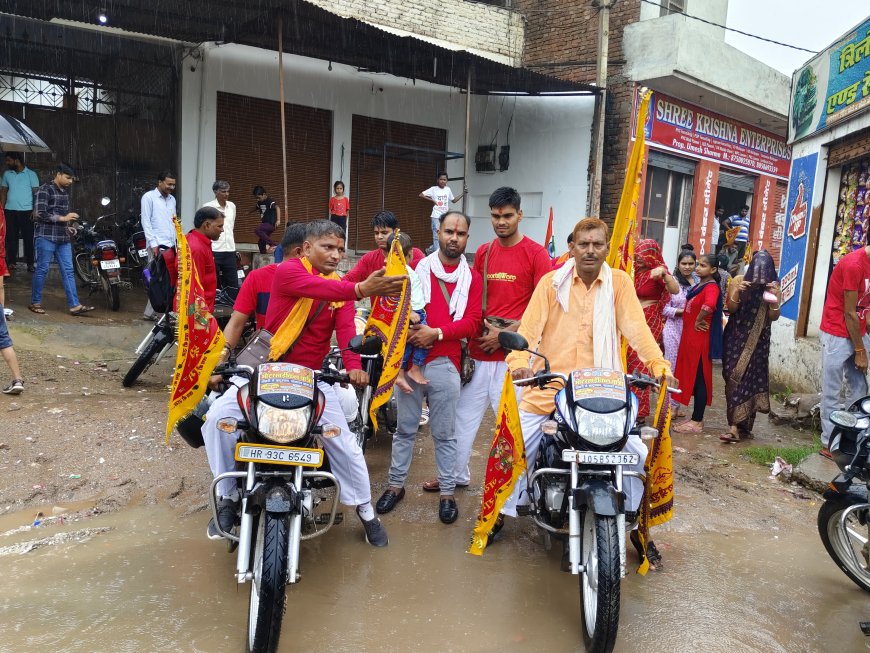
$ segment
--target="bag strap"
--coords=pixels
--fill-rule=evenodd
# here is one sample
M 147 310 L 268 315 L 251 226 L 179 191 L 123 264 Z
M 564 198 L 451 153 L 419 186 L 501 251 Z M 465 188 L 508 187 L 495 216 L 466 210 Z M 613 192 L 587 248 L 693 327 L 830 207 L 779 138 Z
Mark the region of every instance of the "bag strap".
M 277 360 L 280 360 L 287 356 L 293 349 L 299 340 L 305 332 L 306 328 L 315 320 L 326 306 L 326 302 L 321 300 L 318 304 L 314 312 L 309 315 L 300 333 L 289 347 Z
M 482 311 L 483 316 L 486 316 L 487 299 L 488 281 L 488 263 L 490 252 L 496 241 L 494 239 L 487 248 L 484 260 L 483 277 L 483 288 Z
M 436 277 L 438 283 L 448 306 L 448 311 L 451 298 L 451 294 L 448 293 L 445 283 L 441 279 Z M 452 312 L 450 315 L 452 316 Z

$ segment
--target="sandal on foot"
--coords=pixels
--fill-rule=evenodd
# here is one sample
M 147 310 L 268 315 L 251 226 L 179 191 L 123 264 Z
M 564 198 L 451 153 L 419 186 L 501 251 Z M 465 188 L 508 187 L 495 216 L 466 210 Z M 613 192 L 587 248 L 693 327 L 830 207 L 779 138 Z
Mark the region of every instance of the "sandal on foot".
M 82 305 L 75 309 L 70 309 L 69 314 L 73 316 L 78 316 L 95 310 L 95 306 L 86 306 Z
M 652 540 L 648 540 L 646 544 L 646 558 L 650 567 L 654 571 L 659 570 L 663 567 L 661 555 Z M 639 555 L 642 560 L 642 548 L 637 530 L 632 530 L 630 534 L 630 541 Z
M 46 313 L 45 309 L 40 305 L 42 304 L 32 304 L 28 306 L 28 307 L 31 312 L 38 314 L 44 314 Z
M 720 441 L 727 443 L 737 443 L 741 441 L 741 438 L 739 434 L 735 434 L 729 431 L 719 436 Z
M 673 428 L 674 431 L 680 433 L 699 434 L 703 432 L 703 426 L 696 424 L 690 420 L 679 424 Z

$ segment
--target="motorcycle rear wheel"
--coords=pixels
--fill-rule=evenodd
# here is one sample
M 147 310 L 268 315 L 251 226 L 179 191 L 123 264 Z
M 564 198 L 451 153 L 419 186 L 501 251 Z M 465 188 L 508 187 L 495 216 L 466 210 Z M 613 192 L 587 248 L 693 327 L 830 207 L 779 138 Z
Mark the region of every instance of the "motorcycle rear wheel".
M 840 518 L 844 510 L 859 503 L 858 498 L 840 497 L 835 497 L 824 502 L 819 511 L 817 524 L 820 537 L 829 555 L 841 570 L 856 584 L 865 591 L 870 592 L 870 562 L 862 567 L 860 563 L 863 558 L 862 548 L 856 548 L 848 533 L 842 531 L 840 527 Z M 846 524 L 847 530 L 854 531 L 861 529 L 867 534 L 868 530 L 866 525 L 861 526 L 854 512 L 847 520 Z M 851 555 L 850 549 L 855 552 L 858 559 L 858 566 Z M 863 547 L 869 547 L 870 543 L 865 542 Z M 861 537 L 866 537 L 859 533 L 855 533 Z
M 288 515 L 276 515 L 263 511 L 257 519 L 256 536 L 253 561 L 253 578 L 251 584 L 247 637 L 247 652 L 252 653 L 272 653 L 277 649 L 285 606 L 288 559 L 288 541 L 289 519 Z
M 166 344 L 167 340 L 166 336 L 162 331 L 158 331 L 139 356 L 122 380 L 123 387 L 131 387 L 139 377 L 143 373 L 149 368 Z
M 117 283 L 113 284 L 104 276 L 100 274 L 100 283 L 106 295 L 108 305 L 111 311 L 119 311 L 120 307 L 120 295 L 119 286 Z
M 621 580 L 619 542 L 615 516 L 600 516 L 587 509 L 584 514 L 582 525 L 581 563 L 586 565 L 586 571 L 582 572 L 579 580 L 581 629 L 586 653 L 610 653 L 615 645 L 619 621 Z

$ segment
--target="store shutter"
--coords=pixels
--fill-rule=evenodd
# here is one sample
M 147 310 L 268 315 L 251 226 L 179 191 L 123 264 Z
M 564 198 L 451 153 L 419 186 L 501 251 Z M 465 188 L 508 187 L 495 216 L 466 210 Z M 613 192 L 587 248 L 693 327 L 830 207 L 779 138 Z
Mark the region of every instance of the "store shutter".
M 757 176 L 732 172 L 721 169 L 719 170 L 718 186 L 751 194 L 754 192 L 756 177 Z
M 695 172 L 696 164 L 694 160 L 669 155 L 653 150 L 649 150 L 648 165 L 681 173 L 686 175 L 693 176 Z
M 838 167 L 859 159 L 870 156 L 870 128 L 852 134 L 829 145 L 828 154 L 828 168 Z
M 219 92 L 217 98 L 216 175 L 231 184 L 231 200 L 238 206 L 234 236 L 237 243 L 257 243 L 255 229 L 260 220 L 259 214 L 250 213 L 256 201 L 252 194 L 253 186 L 262 185 L 282 209 L 282 225 L 271 238 L 276 241 L 280 240 L 288 217 L 292 222 L 328 218 L 328 203 L 331 192 L 330 167 L 332 115 L 330 111 L 285 103 L 289 207 L 283 207 L 284 190 L 281 138 L 280 104 L 273 101 Z
M 373 247 L 369 222 L 376 213 L 383 209 L 391 210 L 397 215 L 403 231 L 409 234 L 415 247 L 425 250 L 432 242 L 429 217 L 432 207 L 432 203 L 418 197 L 420 193 L 434 184 L 438 172 L 444 168 L 447 131 L 430 127 L 354 115 L 352 121 L 351 186 L 348 190 L 351 204 L 351 224 L 348 236 L 349 248 L 366 251 Z

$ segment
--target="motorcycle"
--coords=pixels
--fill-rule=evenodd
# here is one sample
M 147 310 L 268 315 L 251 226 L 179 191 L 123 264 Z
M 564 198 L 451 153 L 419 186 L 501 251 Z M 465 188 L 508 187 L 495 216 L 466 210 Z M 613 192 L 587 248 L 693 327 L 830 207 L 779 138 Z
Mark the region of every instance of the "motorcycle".
M 107 214 L 97 218 L 93 224 L 77 220 L 70 228 L 73 242 L 73 254 L 74 270 L 79 279 L 90 288 L 90 295 L 101 289 L 105 294 L 108 306 L 113 311 L 118 311 L 120 307 L 121 265 L 125 259 L 119 255 L 119 251 L 115 241 L 109 238 L 103 238 L 100 232 L 106 230 L 106 221 L 113 219 L 115 214 Z M 105 208 L 110 202 L 109 198 L 103 197 L 100 204 Z
M 563 541 L 565 570 L 579 576 L 581 629 L 586 650 L 592 653 L 609 653 L 615 645 L 618 627 L 620 600 L 620 583 L 626 572 L 625 530 L 633 528 L 638 515 L 626 513 L 624 482 L 631 477 L 644 481 L 644 474 L 622 468 L 639 464 L 639 454 L 623 451 L 631 434 L 649 441 L 657 436 L 656 429 L 636 426 L 638 402 L 630 387 L 659 387 L 653 378 L 597 368 L 575 370 L 568 375 L 551 372 L 549 362 L 542 354 L 528 349 L 528 343 L 520 334 L 505 331 L 499 334 L 499 343 L 506 351 L 521 350 L 543 358 L 545 368 L 533 377 L 514 382 L 518 386 L 556 387 L 554 413 L 542 426 L 543 436 L 532 473 L 527 478 L 530 515 L 542 532 L 545 545 L 549 549 L 553 538 Z
M 128 217 L 122 221 L 119 227 L 124 237 L 125 243 L 126 260 L 130 269 L 130 280 L 138 278 L 137 270 L 142 270 L 148 265 L 148 254 L 147 241 L 140 221 L 140 217 L 131 210 L 130 211 Z
M 161 316 L 135 350 L 137 358 L 122 380 L 122 386 L 131 387 L 142 374 L 153 365 L 159 363 L 176 343 L 176 314 L 169 312 Z M 239 289 L 231 288 L 225 288 L 216 293 L 214 315 L 220 328 L 225 328 L 233 312 L 233 305 Z M 245 328 L 236 349 L 242 349 L 256 329 L 254 322 L 251 318 Z
M 239 584 L 251 581 L 246 645 L 250 653 L 271 652 L 277 648 L 285 606 L 286 586 L 300 581 L 300 542 L 324 535 L 335 524 L 340 484 L 330 470 L 320 439 L 337 436 L 340 426 L 329 424 L 318 426 L 325 400 L 317 385 L 319 380 L 331 384 L 349 382 L 348 376 L 328 369 L 316 370 L 289 363 L 264 363 L 255 370 L 248 367 L 232 367 L 232 361 L 220 372 L 225 379 L 240 376 L 250 381 L 240 388 L 238 399 L 244 418 L 241 422 L 230 418 L 219 421 L 218 428 L 228 433 L 239 432 L 234 458 L 244 469 L 218 475 L 212 483 L 209 500 L 213 520 L 219 535 L 237 547 L 236 579 Z M 235 479 L 240 485 L 241 515 L 236 533 L 224 531 L 219 524 L 217 486 L 223 479 Z M 363 339 L 358 336 L 351 341 L 351 349 L 361 354 L 371 354 L 381 349 L 378 338 Z
M 827 552 L 840 569 L 856 584 L 864 590 L 870 592 L 870 490 L 870 395 L 857 401 L 845 411 L 833 411 L 830 418 L 834 426 L 831 436 L 829 449 L 833 459 L 841 471 L 831 482 L 823 495 L 824 501 L 818 513 L 817 524 L 819 534 Z

